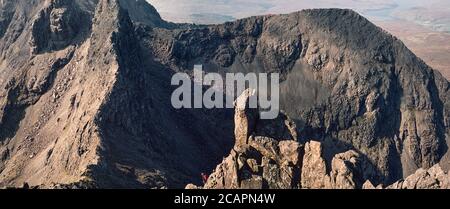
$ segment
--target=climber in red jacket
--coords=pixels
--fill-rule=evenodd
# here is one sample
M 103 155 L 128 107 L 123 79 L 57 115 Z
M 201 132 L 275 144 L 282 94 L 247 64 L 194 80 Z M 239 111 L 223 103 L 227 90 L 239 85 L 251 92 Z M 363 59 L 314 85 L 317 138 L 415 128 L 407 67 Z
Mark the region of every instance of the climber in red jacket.
M 202 177 L 203 184 L 206 184 L 209 178 L 209 176 L 207 174 L 203 173 L 201 173 L 201 177 Z

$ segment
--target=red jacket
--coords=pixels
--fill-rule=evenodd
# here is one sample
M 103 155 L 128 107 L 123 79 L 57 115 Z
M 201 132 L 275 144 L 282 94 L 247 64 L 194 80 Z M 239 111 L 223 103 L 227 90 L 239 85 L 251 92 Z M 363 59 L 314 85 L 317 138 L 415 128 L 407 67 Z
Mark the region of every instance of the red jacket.
M 206 174 L 202 173 L 201 175 L 203 183 L 204 184 L 206 184 L 207 180 L 208 182 L 209 176 Z

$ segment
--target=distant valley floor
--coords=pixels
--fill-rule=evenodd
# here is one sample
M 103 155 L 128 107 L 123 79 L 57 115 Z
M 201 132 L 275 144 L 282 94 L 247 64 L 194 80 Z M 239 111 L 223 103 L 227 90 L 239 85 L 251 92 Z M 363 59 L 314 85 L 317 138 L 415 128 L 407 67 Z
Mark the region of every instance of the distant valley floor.
M 396 20 L 398 21 L 379 21 L 375 23 L 400 39 L 418 56 L 423 59 L 426 63 L 435 69 L 440 71 L 447 79 L 450 79 L 450 34 L 448 33 L 434 31 L 420 25 L 406 21 Z

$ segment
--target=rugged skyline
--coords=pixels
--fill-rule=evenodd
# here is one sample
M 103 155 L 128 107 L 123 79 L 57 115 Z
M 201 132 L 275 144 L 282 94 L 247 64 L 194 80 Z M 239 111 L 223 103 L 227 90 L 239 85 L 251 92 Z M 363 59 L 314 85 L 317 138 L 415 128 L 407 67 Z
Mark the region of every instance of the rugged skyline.
M 444 0 L 368 0 L 361 1 L 351 0 L 339 0 L 341 1 L 327 0 L 308 1 L 306 0 L 262 0 L 252 1 L 230 0 L 225 1 L 207 0 L 147 0 L 152 3 L 161 14 L 164 19 L 176 22 L 185 22 L 205 24 L 220 23 L 250 16 L 256 15 L 288 13 L 304 9 L 321 8 L 348 8 L 353 9 L 383 28 L 401 39 L 410 49 L 427 62 L 432 67 L 441 71 L 448 80 L 450 76 L 450 33 L 450 1 Z
M 202 24 L 222 23 L 226 21 L 257 15 L 289 13 L 304 9 L 325 8 L 330 8 L 353 9 L 373 21 L 382 20 L 406 20 L 426 26 L 437 31 L 450 32 L 450 3 L 445 0 L 366 0 L 362 1 L 348 0 L 339 1 L 325 0 L 312 1 L 300 0 L 263 0 L 255 1 L 228 0 L 224 1 L 210 0 L 163 0 L 146 0 L 150 3 L 159 11 L 164 19 L 176 22 L 188 22 Z

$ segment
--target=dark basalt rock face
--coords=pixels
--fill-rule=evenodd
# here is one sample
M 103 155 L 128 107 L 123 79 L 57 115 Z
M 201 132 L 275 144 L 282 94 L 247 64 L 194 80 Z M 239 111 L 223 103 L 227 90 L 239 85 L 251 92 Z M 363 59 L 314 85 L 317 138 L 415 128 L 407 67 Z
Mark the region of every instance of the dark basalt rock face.
M 282 74 L 281 105 L 288 115 L 298 122 L 300 140 L 305 142 L 313 138 L 322 141 L 327 149 L 329 161 L 336 154 L 351 148 L 360 152 L 369 158 L 374 167 L 378 171 L 374 181 L 388 183 L 411 174 L 417 169 L 423 167 L 427 168 L 440 162 L 447 152 L 448 112 L 448 81 L 418 58 L 398 40 L 353 11 L 329 9 L 327 10 L 307 10 L 287 15 L 256 17 L 249 18 L 226 24 L 197 29 L 174 31 L 169 39 L 166 31 L 162 34 L 157 30 L 148 42 L 161 60 L 176 69 L 187 72 L 194 63 L 204 63 L 210 71 L 227 72 L 278 72 Z M 442 163 L 448 168 L 448 160 Z
M 200 183 L 199 173 L 211 171 L 231 149 L 234 142 L 233 110 L 176 110 L 169 104 L 173 88 L 170 84 L 171 75 L 177 72 L 191 72 L 194 64 L 202 63 L 207 71 L 225 72 L 276 72 L 281 74 L 281 106 L 285 113 L 284 118 L 263 122 L 254 130 L 265 138 L 253 138 L 255 142 L 273 141 L 272 148 L 287 150 L 283 141 L 296 142 L 300 148 L 313 139 L 321 143 L 324 164 L 329 186 L 338 185 L 360 187 L 364 179 L 376 184 L 388 185 L 414 173 L 420 168 L 427 169 L 439 162 L 445 172 L 450 168 L 449 141 L 449 83 L 441 74 L 431 69 L 395 38 L 352 11 L 335 9 L 307 10 L 291 14 L 247 18 L 219 25 L 203 26 L 173 24 L 162 20 L 154 8 L 143 0 L 13 0 L 4 0 L 0 7 L 0 186 L 22 186 L 25 182 L 32 186 L 75 185 L 79 182 L 92 182 L 99 187 L 181 188 L 189 182 Z M 243 169 L 247 170 L 244 184 L 248 187 L 301 187 L 300 179 L 289 179 L 271 174 L 277 167 L 294 171 L 304 164 L 287 158 L 288 165 L 279 164 L 285 157 L 277 156 L 266 160 L 266 170 L 255 170 L 264 156 L 256 153 L 253 147 L 241 154 L 245 162 Z M 339 177 L 348 170 L 356 171 L 352 182 Z M 357 163 L 344 167 L 341 162 L 360 162 L 353 159 L 362 159 L 364 169 Z M 248 173 L 257 176 L 261 173 L 261 178 L 249 178 Z M 288 129 L 281 124 L 289 118 Z

